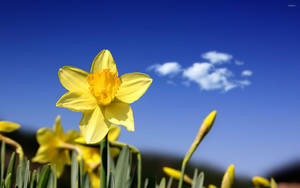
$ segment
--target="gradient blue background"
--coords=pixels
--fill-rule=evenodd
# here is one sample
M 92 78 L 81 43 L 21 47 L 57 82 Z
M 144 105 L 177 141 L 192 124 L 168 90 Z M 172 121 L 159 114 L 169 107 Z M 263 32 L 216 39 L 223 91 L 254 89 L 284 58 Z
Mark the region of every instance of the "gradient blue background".
M 299 1 L 202 1 L 197 3 L 168 1 L 145 1 L 107 2 L 87 1 L 51 2 L 34 1 L 30 2 L 8 1 L 0 1 L 0 61 L 1 65 L 0 82 L 0 117 L 7 120 L 15 121 L 22 124 L 22 129 L 35 131 L 42 126 L 51 127 L 57 114 L 62 115 L 62 123 L 66 129 L 77 129 L 81 114 L 54 106 L 56 102 L 66 91 L 58 81 L 57 71 L 62 66 L 71 65 L 88 71 L 94 57 L 103 47 L 110 50 L 116 62 L 120 74 L 131 72 L 146 72 L 146 68 L 152 64 L 178 60 L 183 66 L 189 66 L 195 62 L 199 62 L 202 53 L 212 50 L 226 52 L 245 62 L 244 67 L 235 69 L 251 69 L 254 73 L 250 79 L 253 84 L 243 89 L 234 89 L 225 93 L 218 91 L 201 91 L 196 84 L 186 87 L 180 85 L 174 86 L 167 84 L 165 80 L 152 72 L 148 72 L 154 80 L 150 88 L 142 98 L 131 106 L 134 110 L 136 131 L 132 133 L 123 129 L 120 140 L 136 146 L 143 151 L 152 151 L 184 156 L 190 145 L 204 117 L 212 110 L 218 110 L 217 120 L 210 133 L 192 158 L 193 161 L 203 161 L 224 169 L 231 163 L 236 164 L 236 172 L 241 175 L 264 175 L 272 169 L 299 158 L 300 108 L 299 64 L 300 54 L 300 21 Z M 290 2 L 299 4 L 295 7 L 287 7 Z

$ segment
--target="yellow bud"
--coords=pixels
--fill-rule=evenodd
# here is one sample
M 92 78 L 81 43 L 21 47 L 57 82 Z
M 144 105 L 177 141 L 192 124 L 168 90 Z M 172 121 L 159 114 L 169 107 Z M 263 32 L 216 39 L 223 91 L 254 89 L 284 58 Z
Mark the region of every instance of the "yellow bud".
M 234 165 L 230 165 L 227 170 L 223 177 L 222 181 L 221 188 L 231 188 L 232 185 L 234 181 Z
M 252 181 L 255 187 L 255 188 L 270 187 L 270 182 L 266 179 L 262 177 L 256 176 L 252 178 Z
M 204 122 L 203 122 L 206 129 L 206 132 L 208 132 L 211 128 L 213 124 L 216 117 L 217 112 L 216 111 L 215 109 L 214 111 L 213 111 L 205 118 Z
M 210 184 L 209 186 L 208 184 L 208 188 L 218 188 L 214 185 Z
M 271 178 L 271 183 L 270 184 L 271 188 L 278 188 L 277 184 L 273 178 Z
M 181 175 L 181 172 L 178 170 L 171 168 L 167 167 L 163 167 L 163 171 L 169 176 L 175 179 L 179 180 Z M 184 177 L 184 181 L 187 183 L 192 184 L 192 179 L 188 176 L 185 173 Z

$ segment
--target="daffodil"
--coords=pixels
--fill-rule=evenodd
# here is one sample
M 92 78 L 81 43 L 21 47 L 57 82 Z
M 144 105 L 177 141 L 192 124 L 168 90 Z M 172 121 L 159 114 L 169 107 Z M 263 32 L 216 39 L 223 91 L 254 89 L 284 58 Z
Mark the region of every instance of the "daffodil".
M 132 109 L 129 104 L 134 102 L 140 98 L 148 88 L 152 82 L 152 80 L 147 74 L 139 73 L 127 73 L 118 78 L 118 72 L 114 60 L 109 50 L 102 50 L 95 58 L 91 67 L 90 73 L 74 67 L 68 66 L 64 66 L 59 70 L 58 74 L 61 84 L 69 91 L 65 94 L 57 101 L 56 106 L 68 108 L 70 110 L 82 113 L 82 118 L 79 123 L 80 129 L 87 143 L 97 143 L 105 137 L 111 124 L 122 125 L 126 127 L 128 131 L 134 131 L 134 121 Z
M 20 125 L 16 123 L 8 121 L 0 121 L 0 132 L 7 133 L 8 133 L 12 132 L 20 128 Z M 24 155 L 23 150 L 20 144 L 13 140 L 1 134 L 0 135 L 0 140 L 4 141 L 4 142 L 13 146 L 16 148 L 16 152 L 19 154 L 20 158 L 23 158 Z
M 63 127 L 62 128 L 61 124 L 60 116 L 57 116 L 55 123 L 52 130 L 48 128 L 42 128 L 37 131 L 36 136 L 38 142 L 40 146 L 33 160 L 35 162 L 44 163 L 49 162 L 53 165 L 56 164 L 56 173 L 57 177 L 60 177 L 66 164 L 70 164 L 70 159 L 69 150 L 75 150 L 80 153 L 77 147 L 73 145 L 75 143 L 75 139 L 80 136 L 78 132 L 74 130 L 68 131 L 65 135 Z

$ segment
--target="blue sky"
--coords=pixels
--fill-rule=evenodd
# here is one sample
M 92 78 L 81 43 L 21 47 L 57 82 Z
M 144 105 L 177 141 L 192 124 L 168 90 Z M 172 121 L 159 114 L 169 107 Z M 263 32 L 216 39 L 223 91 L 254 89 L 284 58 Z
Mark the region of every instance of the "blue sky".
M 62 122 L 66 129 L 77 129 L 81 114 L 55 107 L 56 102 L 66 91 L 59 82 L 57 72 L 60 67 L 67 65 L 74 66 L 88 71 L 93 59 L 101 49 L 109 49 L 114 57 L 120 74 L 131 72 L 147 72 L 154 80 L 150 88 L 141 99 L 132 105 L 134 111 L 136 132 L 132 133 L 123 129 L 120 140 L 135 145 L 143 151 L 149 150 L 183 156 L 189 147 L 203 119 L 211 111 L 216 109 L 218 113 L 216 122 L 210 133 L 199 147 L 192 160 L 206 162 L 224 169 L 231 163 L 235 164 L 237 173 L 245 175 L 263 175 L 274 168 L 300 157 L 299 143 L 300 121 L 299 111 L 300 107 L 299 96 L 300 44 L 299 1 L 203 1 L 198 3 L 178 1 L 137 1 L 117 2 L 75 1 L 51 3 L 47 2 L 21 2 L 13 1 L 0 3 L 0 60 L 1 66 L 0 83 L 1 87 L 0 98 L 0 117 L 23 124 L 22 129 L 36 130 L 44 126 L 50 127 L 59 113 L 62 117 Z M 204 59 L 203 55 L 208 52 L 223 53 L 229 59 L 213 64 L 212 59 Z M 171 61 L 177 68 L 174 74 L 162 75 L 159 68 Z M 201 69 L 197 69 L 190 75 L 187 70 L 204 62 L 209 66 L 205 74 L 200 75 Z M 235 88 L 224 91 L 224 80 L 235 84 Z M 252 76 L 241 76 L 243 70 L 251 70 Z M 241 87 L 240 80 L 248 80 L 248 84 Z M 236 60 L 245 63 L 239 66 L 235 64 Z M 293 8 L 288 4 L 296 4 Z M 214 82 L 213 77 L 220 80 Z

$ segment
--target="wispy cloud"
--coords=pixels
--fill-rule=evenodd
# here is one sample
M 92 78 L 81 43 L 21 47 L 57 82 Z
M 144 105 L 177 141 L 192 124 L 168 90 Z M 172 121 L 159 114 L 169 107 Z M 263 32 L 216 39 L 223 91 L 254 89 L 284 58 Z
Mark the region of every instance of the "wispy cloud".
M 243 71 L 242 71 L 241 75 L 244 76 L 252 76 L 253 72 L 250 70 L 245 70 Z
M 180 71 L 181 73 L 181 65 L 179 63 L 175 62 L 166 62 L 168 63 L 160 64 L 155 64 L 147 68 L 148 72 L 149 71 L 153 70 L 160 75 L 164 76 L 169 75 L 175 75 L 179 73 Z
M 240 78 L 237 78 L 233 72 L 228 68 L 224 66 L 226 62 L 229 62 L 233 59 L 235 65 L 243 65 L 244 63 L 240 61 L 234 60 L 232 55 L 226 53 L 211 51 L 206 53 L 202 54 L 202 58 L 208 60 L 208 62 L 197 62 L 186 68 L 182 68 L 180 64 L 176 62 L 169 62 L 161 64 L 155 64 L 149 67 L 148 66 L 148 71 L 152 71 L 156 72 L 159 76 L 169 76 L 166 84 L 176 85 L 177 81 L 176 82 L 170 79 L 175 79 L 174 76 L 176 75 L 180 76 L 182 85 L 189 87 L 192 83 L 196 83 L 200 88 L 202 90 L 208 91 L 213 90 L 220 90 L 226 92 L 233 89 L 238 87 L 242 88 L 251 85 L 251 82 L 247 79 L 241 77 L 250 77 L 254 73 L 250 70 L 246 70 L 242 71 Z M 221 64 L 223 67 L 220 67 Z
M 235 64 L 239 66 L 245 65 L 244 64 L 244 62 L 237 60 L 235 60 Z
M 207 60 L 213 64 L 222 64 L 228 62 L 232 59 L 233 56 L 229 54 L 225 53 L 223 53 L 215 51 L 210 51 L 208 52 L 207 52 L 203 54 L 202 53 L 202 58 Z

